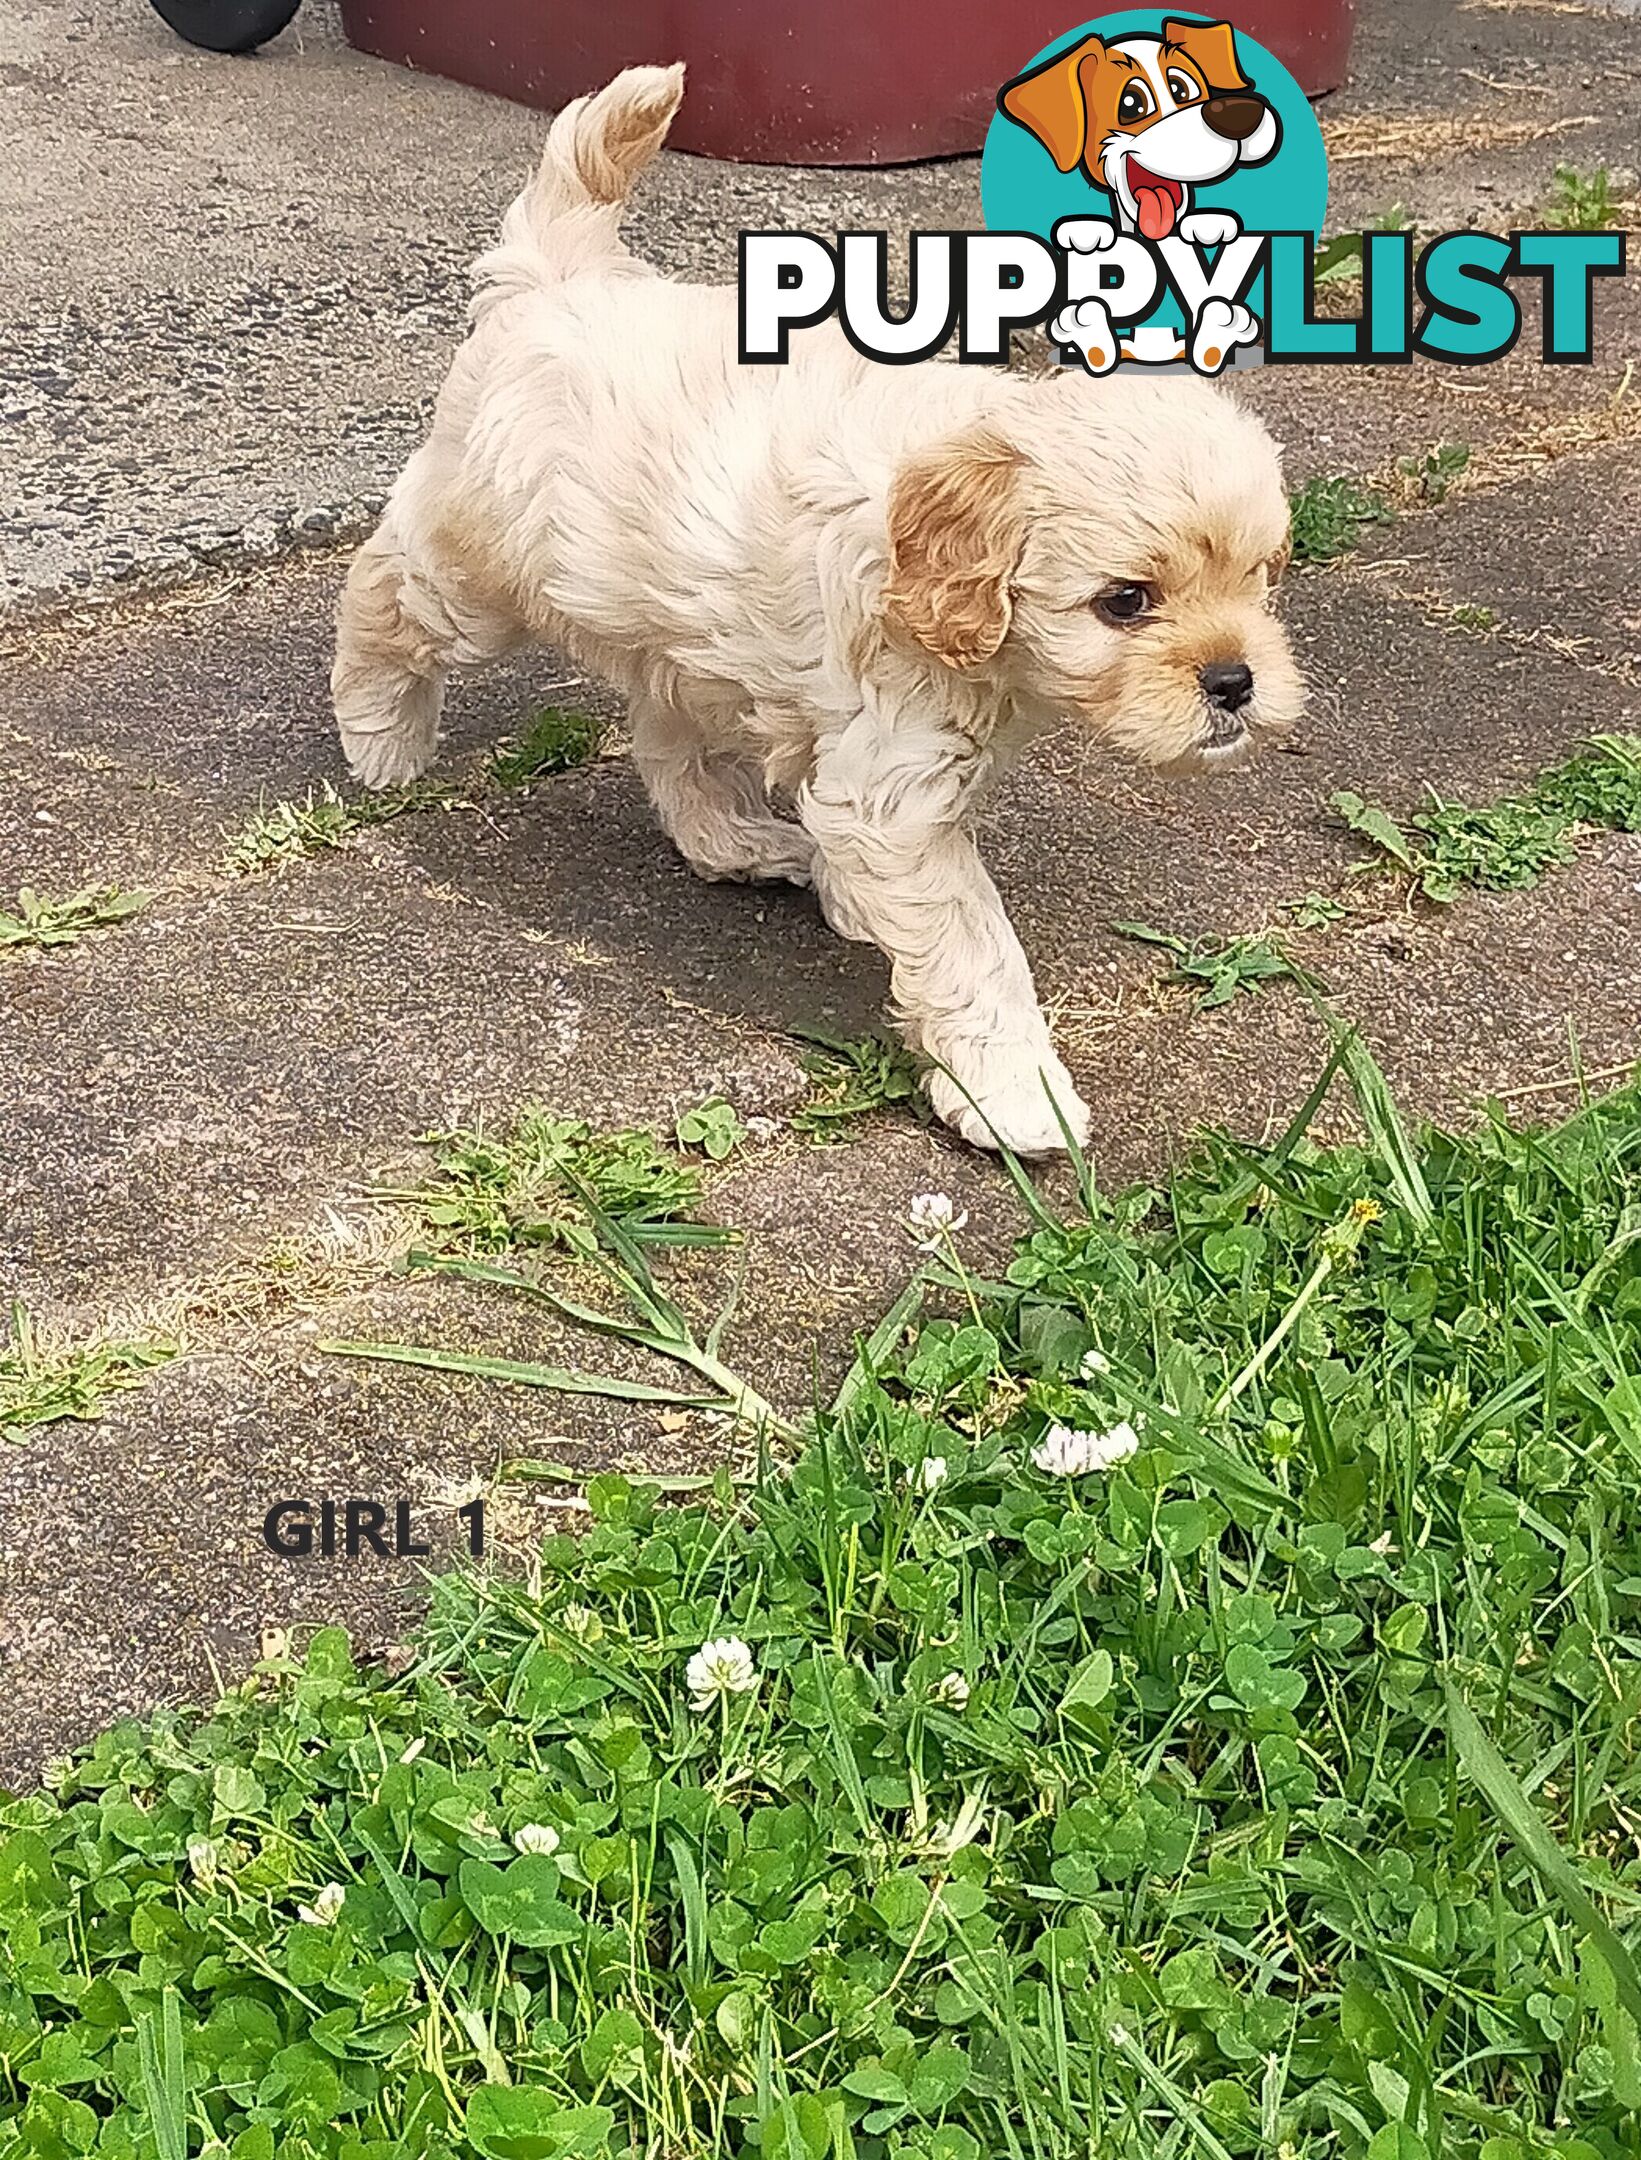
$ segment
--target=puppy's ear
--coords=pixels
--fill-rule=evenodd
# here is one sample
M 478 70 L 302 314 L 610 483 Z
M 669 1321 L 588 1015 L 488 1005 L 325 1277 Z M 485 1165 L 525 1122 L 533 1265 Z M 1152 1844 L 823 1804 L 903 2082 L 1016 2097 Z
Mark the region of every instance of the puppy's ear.
M 1211 92 L 1246 90 L 1250 85 L 1238 62 L 1233 28 L 1230 23 L 1222 21 L 1204 24 L 1167 19 L 1163 25 L 1162 35 L 1165 43 L 1179 46 L 1200 71 Z
M 1087 140 L 1088 109 L 1083 74 L 1084 64 L 1102 58 L 1106 49 L 1102 38 L 1091 34 L 1071 49 L 1005 85 L 997 96 L 999 111 L 1025 129 L 1048 149 L 1060 173 L 1071 172 L 1083 158 Z
M 885 616 L 943 662 L 959 670 L 975 666 L 998 652 L 1013 614 L 1009 583 L 1025 543 L 1025 517 L 1019 486 L 1020 455 L 1005 439 L 984 429 L 976 429 L 916 455 L 898 470 L 891 487 L 888 507 L 889 573 L 883 601 Z

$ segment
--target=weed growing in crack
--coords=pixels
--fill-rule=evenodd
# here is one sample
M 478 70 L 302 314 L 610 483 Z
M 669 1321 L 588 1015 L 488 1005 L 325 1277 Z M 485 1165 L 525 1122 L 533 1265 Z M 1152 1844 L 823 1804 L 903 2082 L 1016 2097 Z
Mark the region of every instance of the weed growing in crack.
M 439 1253 L 496 1254 L 531 1247 L 562 1247 L 585 1258 L 597 1248 L 588 1207 L 613 1219 L 627 1236 L 645 1245 L 718 1245 L 729 1241 L 728 1231 L 689 1219 L 702 1194 L 702 1176 L 642 1128 L 599 1133 L 582 1121 L 559 1118 L 533 1105 L 500 1130 L 460 1129 L 423 1136 L 435 1157 L 435 1172 L 424 1186 L 377 1189 L 373 1196 L 413 1209 L 422 1230 Z
M 1469 443 L 1441 441 L 1420 456 L 1407 456 L 1398 460 L 1397 469 L 1407 493 L 1421 504 L 1433 506 L 1445 500 L 1453 485 L 1469 467 L 1472 453 Z
M 225 831 L 224 868 L 232 875 L 247 876 L 314 855 L 343 843 L 354 833 L 382 824 L 409 811 L 450 806 L 449 791 L 433 783 L 421 782 L 409 787 L 343 798 L 328 782 L 310 790 L 301 801 L 283 800 L 259 807 L 241 827 Z
M 799 1038 L 805 1045 L 799 1059 L 812 1088 L 808 1099 L 791 1120 L 793 1131 L 818 1143 L 830 1143 L 842 1138 L 842 1126 L 855 1117 L 890 1108 L 903 1108 L 925 1122 L 929 1115 L 916 1060 L 905 1046 L 873 1036 L 852 1039 L 831 1037 L 816 1031 L 804 1031 Z
M 1172 955 L 1175 963 L 1162 980 L 1196 987 L 1199 1010 L 1228 1005 L 1238 994 L 1253 994 L 1271 980 L 1288 979 L 1304 983 L 1311 979 L 1274 940 L 1261 936 L 1241 936 L 1219 945 L 1211 939 L 1190 940 L 1138 922 L 1113 922 L 1112 929 L 1123 936 L 1157 946 Z
M 1291 536 L 1294 561 L 1318 565 L 1332 562 L 1355 550 L 1368 527 L 1392 521 L 1395 513 L 1381 491 L 1347 475 L 1326 475 L 1311 478 L 1291 497 Z
M 1568 163 L 1557 164 L 1545 214 L 1546 224 L 1557 229 L 1588 233 L 1605 229 L 1619 223 L 1625 205 L 1613 190 L 1611 173 L 1605 165 L 1586 174 Z
M 676 1120 L 675 1137 L 680 1148 L 701 1150 L 712 1162 L 725 1161 L 746 1138 L 747 1129 L 732 1105 L 722 1098 L 711 1098 L 681 1113 Z
M 1602 734 L 1592 737 L 1587 749 L 1546 774 L 1535 787 L 1533 798 L 1547 810 L 1562 813 L 1580 823 L 1628 832 L 1641 831 L 1641 735 Z
M 92 932 L 128 919 L 149 905 L 150 895 L 140 892 L 127 892 L 112 884 L 85 888 L 60 900 L 47 897 L 28 887 L 20 889 L 14 909 L 0 908 L 0 950 L 49 949 L 77 942 Z
M 1282 908 L 1295 930 L 1310 931 L 1330 928 L 1349 916 L 1350 910 L 1344 903 L 1328 895 L 1312 892 L 1297 900 L 1282 903 Z
M 158 1340 L 125 1341 L 102 1339 L 41 1342 L 24 1304 L 14 1300 L 9 1311 L 9 1341 L 0 1340 L 0 1438 L 61 1420 L 85 1421 L 100 1417 L 111 1395 L 140 1385 L 148 1373 L 176 1356 L 176 1345 Z
M 1422 896 L 1438 903 L 1451 903 L 1464 889 L 1521 890 L 1535 886 L 1546 870 L 1571 859 L 1570 821 L 1529 801 L 1508 798 L 1494 804 L 1477 807 L 1439 801 L 1403 823 L 1350 791 L 1339 791 L 1329 801 L 1351 830 L 1370 840 L 1379 851 L 1411 877 Z
M 598 752 L 606 732 L 602 721 L 586 713 L 549 706 L 538 710 L 519 739 L 500 745 L 489 759 L 488 771 L 495 784 L 508 792 L 523 789 L 540 777 L 566 772 L 590 761 Z
M 1641 736 L 1608 734 L 1594 737 L 1582 752 L 1542 774 L 1528 793 L 1479 807 L 1441 801 L 1403 821 L 1352 791 L 1339 791 L 1329 801 L 1350 829 L 1371 842 L 1381 863 L 1388 861 L 1407 875 L 1426 899 L 1446 904 L 1466 889 L 1521 890 L 1534 886 L 1546 871 L 1573 859 L 1573 830 L 1582 825 L 1641 831 Z

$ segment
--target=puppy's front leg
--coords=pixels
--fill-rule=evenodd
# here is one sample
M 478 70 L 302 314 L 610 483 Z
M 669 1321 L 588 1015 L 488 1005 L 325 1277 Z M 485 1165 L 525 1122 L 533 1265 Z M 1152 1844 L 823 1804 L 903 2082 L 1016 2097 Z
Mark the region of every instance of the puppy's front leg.
M 973 1144 L 1038 1155 L 1064 1147 L 1056 1106 L 1079 1142 L 1087 1136 L 1088 1113 L 1052 1046 L 1023 950 L 962 818 L 975 773 L 964 765 L 965 747 L 933 731 L 887 727 L 865 714 L 821 748 L 812 781 L 798 799 L 802 821 L 818 845 L 817 888 L 829 918 L 842 934 L 875 942 L 892 962 L 892 997 L 912 1042 L 940 1066 L 927 1083 L 935 1108 Z

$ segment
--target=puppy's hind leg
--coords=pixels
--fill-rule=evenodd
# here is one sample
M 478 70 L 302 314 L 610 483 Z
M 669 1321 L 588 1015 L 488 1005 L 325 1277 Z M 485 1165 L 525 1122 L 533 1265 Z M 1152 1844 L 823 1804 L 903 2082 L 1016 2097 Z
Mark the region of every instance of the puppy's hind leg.
M 804 887 L 810 883 L 815 844 L 803 827 L 776 815 L 756 761 L 730 751 L 711 751 L 693 722 L 656 699 L 634 699 L 629 712 L 634 760 L 664 831 L 697 874 L 710 881 L 785 880 Z
M 401 785 L 420 777 L 436 756 L 444 679 L 450 665 L 475 663 L 496 656 L 518 640 L 518 628 L 465 590 L 458 568 L 439 559 L 418 529 L 414 504 L 430 478 L 426 449 L 411 462 L 377 530 L 354 558 L 341 599 L 331 687 L 343 752 L 354 776 L 373 789 Z
M 386 523 L 359 551 L 351 566 L 339 608 L 337 649 L 330 682 L 343 753 L 352 774 L 371 788 L 384 788 L 412 781 L 428 768 L 436 754 L 447 643 L 406 601 L 408 578 L 404 556 Z

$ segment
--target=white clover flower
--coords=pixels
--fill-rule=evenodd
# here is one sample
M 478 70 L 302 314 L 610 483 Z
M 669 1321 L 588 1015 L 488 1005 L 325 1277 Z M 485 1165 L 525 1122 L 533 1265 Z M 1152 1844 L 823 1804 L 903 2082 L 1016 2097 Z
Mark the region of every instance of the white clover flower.
M 933 1494 L 945 1482 L 949 1474 L 949 1466 L 945 1457 L 930 1456 L 924 1458 L 917 1468 L 913 1481 L 917 1490 L 925 1494 Z
M 1047 1474 L 1066 1478 L 1105 1472 L 1133 1456 L 1139 1449 L 1139 1437 L 1133 1426 L 1124 1420 L 1103 1434 L 1059 1425 L 1052 1426 L 1030 1456 L 1034 1467 Z
M 685 1676 L 693 1710 L 702 1714 L 709 1712 L 716 1701 L 725 1700 L 731 1695 L 752 1692 L 758 1687 L 759 1678 L 752 1653 L 744 1641 L 732 1637 L 708 1640 L 689 1660 Z
M 953 1671 L 946 1674 L 935 1686 L 932 1692 L 935 1702 L 960 1714 L 967 1709 L 971 1693 L 970 1684 L 963 1674 Z
M 558 1832 L 550 1826 L 536 1823 L 530 1823 L 522 1826 L 514 1833 L 513 1843 L 520 1854 L 537 1855 L 549 1855 L 558 1849 L 561 1841 Z
M 944 1242 L 953 1237 L 967 1225 L 969 1218 L 967 1210 L 958 1211 L 949 1195 L 935 1191 L 915 1194 L 909 1204 L 906 1222 L 917 1248 L 929 1254 L 940 1250 Z
M 1109 1374 L 1111 1369 L 1109 1359 L 1097 1348 L 1090 1348 L 1083 1356 L 1079 1365 L 1079 1376 L 1085 1381 L 1091 1381 Z
M 307 1924 L 321 1926 L 333 1925 L 342 1911 L 346 1893 L 344 1886 L 330 1881 L 318 1892 L 312 1906 L 298 1905 L 298 1919 Z
M 202 1837 L 188 1841 L 186 1852 L 187 1863 L 192 1876 L 207 1890 L 213 1886 L 218 1876 L 220 1864 L 220 1847 L 214 1839 Z

